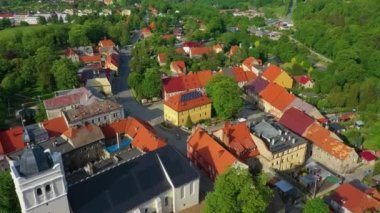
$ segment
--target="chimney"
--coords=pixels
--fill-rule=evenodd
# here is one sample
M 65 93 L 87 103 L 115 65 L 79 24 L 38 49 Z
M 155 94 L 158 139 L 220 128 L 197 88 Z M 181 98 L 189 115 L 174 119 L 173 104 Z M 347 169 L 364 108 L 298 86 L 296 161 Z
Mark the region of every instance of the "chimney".
M 273 137 L 271 140 L 271 145 L 273 146 L 275 143 L 275 139 Z
M 280 128 L 278 131 L 280 135 L 282 134 L 282 130 Z

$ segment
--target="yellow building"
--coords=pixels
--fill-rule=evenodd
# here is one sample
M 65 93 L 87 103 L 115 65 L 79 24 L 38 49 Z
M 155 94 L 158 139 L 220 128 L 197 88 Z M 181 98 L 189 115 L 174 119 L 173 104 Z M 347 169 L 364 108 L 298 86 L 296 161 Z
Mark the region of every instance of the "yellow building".
M 288 89 L 291 89 L 293 85 L 293 80 L 284 70 L 274 81 L 274 83 L 278 83 L 277 84 L 284 87 Z
M 253 131 L 253 139 L 261 156 L 257 156 L 265 171 L 266 170 L 273 169 L 282 171 L 289 170 L 293 169 L 304 164 L 307 150 L 307 141 L 301 137 L 291 132 L 284 127 L 277 123 L 264 121 L 261 122 L 252 127 Z
M 192 123 L 196 123 L 201 120 L 210 119 L 211 117 L 211 100 L 204 94 L 198 91 L 193 91 L 175 95 L 164 102 L 164 120 L 177 126 L 184 126 L 190 117 Z
M 109 78 L 103 77 L 105 78 L 98 78 L 88 79 L 86 83 L 86 87 L 89 88 L 93 88 L 100 92 L 101 92 L 108 96 L 108 95 L 112 95 L 112 88 L 110 83 L 108 79 Z
M 271 64 L 270 64 L 263 73 L 262 77 L 267 80 L 267 81 L 276 83 L 279 85 L 288 89 L 291 89 L 293 85 L 293 80 L 289 75 L 288 73 L 287 73 L 279 67 L 275 65 Z

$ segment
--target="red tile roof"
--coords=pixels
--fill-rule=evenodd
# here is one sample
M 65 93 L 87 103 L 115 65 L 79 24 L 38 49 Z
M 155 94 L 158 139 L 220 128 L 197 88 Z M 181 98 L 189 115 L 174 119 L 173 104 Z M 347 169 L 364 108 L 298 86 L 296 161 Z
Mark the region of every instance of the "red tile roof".
M 273 106 L 281 111 L 282 111 L 290 105 L 296 98 L 297 97 L 289 93 L 284 89 L 284 91 L 280 93 L 280 95 L 270 104 Z
M 149 27 L 151 30 L 155 30 L 156 29 L 156 25 L 155 22 L 150 22 Z
M 142 151 L 147 152 L 153 151 L 166 145 L 165 141 L 157 136 L 157 134 L 153 128 L 146 122 L 130 116 L 131 117 L 102 126 L 101 128 L 105 138 L 114 138 L 116 135 L 116 133 L 121 134 L 126 133 L 132 140 L 133 147 L 134 146 Z
M 67 129 L 68 131 L 68 127 L 65 120 L 63 116 L 48 120 L 46 120 L 42 122 L 43 127 L 47 130 L 49 137 L 55 137 L 59 136 L 65 132 Z
M 274 83 L 269 83 L 259 94 L 262 99 L 270 103 L 272 103 L 276 100 L 279 95 L 285 91 L 286 91 L 286 89 Z
M 262 61 L 261 59 L 257 59 L 253 57 L 249 57 L 247 58 L 243 61 L 243 65 L 244 65 L 249 68 L 252 66 L 257 65 L 262 65 Z
M 231 47 L 229 51 L 228 56 L 229 57 L 231 57 L 238 51 L 239 47 L 240 46 L 234 45 L 232 46 Z
M 18 151 L 24 149 L 25 145 L 25 144 L 23 140 L 23 128 L 21 127 L 16 127 L 5 131 L 0 131 L 0 141 L 1 145 L 3 154 L 7 154 Z
M 171 67 L 174 67 L 172 68 L 176 71 L 174 72 L 181 73 L 185 73 L 186 65 L 184 61 L 180 60 L 181 61 L 175 61 L 171 62 Z
M 239 82 L 245 82 L 247 81 L 247 77 L 243 69 L 244 68 L 238 67 L 233 67 L 232 70 L 236 81 Z
M 100 64 L 101 60 L 101 56 L 100 55 L 96 55 L 90 56 L 82 55 L 84 56 L 80 56 L 79 59 L 81 62 L 86 63 L 94 63 L 99 62 Z
M 206 87 L 207 83 L 212 79 L 213 74 L 211 70 L 204 70 L 196 72 L 196 74 L 198 77 L 198 79 L 202 87 Z
M 267 80 L 272 82 L 276 80 L 275 79 L 282 73 L 281 67 L 280 69 L 278 66 L 271 64 L 263 73 L 263 77 L 267 79 Z
M 148 28 L 143 28 L 142 30 L 141 28 L 141 33 L 142 33 L 144 37 L 150 36 L 151 34 L 151 30 Z
M 158 61 L 160 64 L 165 63 L 166 63 L 166 54 L 164 53 L 159 53 L 158 56 Z
M 295 76 L 293 77 L 296 82 L 298 82 L 298 83 L 303 85 L 309 82 L 310 80 L 311 82 L 311 78 L 309 76 L 305 75 L 301 75 L 299 76 Z
M 0 13 L 0 17 L 3 18 L 11 18 L 15 16 L 15 14 L 13 13 Z
M 115 46 L 114 42 L 112 40 L 108 39 L 104 39 L 99 42 L 99 46 L 104 47 L 111 47 Z
M 44 104 L 45 108 L 49 110 L 53 109 L 57 109 L 63 107 L 75 104 L 79 102 L 83 95 L 82 93 L 74 93 L 74 94 L 58 96 L 50 99 L 44 100 Z
M 246 74 L 247 81 L 256 80 L 257 78 L 257 76 L 254 72 L 250 71 L 245 71 L 245 76 Z
M 380 201 L 372 197 L 371 195 L 364 192 L 360 190 L 351 184 L 349 183 L 344 183 L 335 190 L 330 197 L 333 200 L 353 213 L 361 213 L 369 211 L 371 212 L 375 212 L 375 211 L 380 209 Z
M 174 77 L 166 78 L 162 80 L 163 84 L 163 88 L 164 92 L 169 93 L 177 92 L 181 91 L 185 91 L 185 85 L 183 83 L 182 76 L 176 76 Z
M 192 92 L 188 92 L 175 95 L 171 97 L 168 97 L 170 98 L 163 103 L 168 106 L 174 110 L 178 112 L 180 112 L 195 108 L 201 106 L 212 103 L 211 102 L 211 100 L 204 94 L 200 92 L 196 91 L 190 91 Z M 194 93 L 200 94 L 193 98 L 187 99 L 189 100 L 183 100 L 183 97 L 188 96 L 191 94 L 196 94 Z
M 245 160 L 249 157 L 254 157 L 260 154 L 259 153 L 259 152 L 254 141 L 253 140 L 249 129 L 247 125 L 243 122 L 236 124 L 231 124 L 228 122 L 226 122 L 222 130 L 223 132 L 223 137 L 226 137 L 227 141 L 228 144 L 226 144 L 241 160 Z
M 303 112 L 295 108 L 291 108 L 287 110 L 286 110 L 278 122 L 299 135 L 303 135 L 303 134 L 306 130 L 314 121 L 313 119 Z
M 182 47 L 191 47 L 189 48 L 196 47 L 200 47 L 203 45 L 201 43 L 190 41 L 185 41 L 187 42 L 183 42 Z
M 198 127 L 195 132 L 191 135 L 188 141 L 188 145 L 192 147 L 193 151 L 197 153 L 207 164 L 213 166 L 215 169 L 217 174 L 220 174 L 228 170 L 230 166 L 234 164 L 237 160 L 233 155 L 216 141 L 204 130 Z
M 200 89 L 202 86 L 199 80 L 197 75 L 194 73 L 188 73 L 187 75 L 183 75 L 182 77 L 183 83 L 185 87 L 186 90 Z
M 364 160 L 368 161 L 372 161 L 377 159 L 377 157 L 370 151 L 362 151 L 360 154 L 360 155 Z
M 340 141 L 333 137 L 331 132 L 320 125 L 319 123 L 315 122 L 307 129 L 303 135 L 306 138 L 314 144 L 326 152 L 330 154 L 338 159 L 343 160 L 351 153 L 354 151 L 352 148 L 346 145 L 341 141 Z
M 212 48 L 206 47 L 194 47 L 190 48 L 190 56 L 200 56 L 211 53 L 212 52 Z

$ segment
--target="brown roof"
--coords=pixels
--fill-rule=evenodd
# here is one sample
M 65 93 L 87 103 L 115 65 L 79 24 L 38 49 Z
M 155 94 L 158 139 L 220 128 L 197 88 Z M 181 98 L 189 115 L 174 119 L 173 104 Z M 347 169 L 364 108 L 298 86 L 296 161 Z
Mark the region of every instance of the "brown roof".
M 212 48 L 206 47 L 194 47 L 190 48 L 190 55 L 193 56 L 199 56 L 207 54 L 211 52 L 212 52 Z
M 186 65 L 184 61 L 182 60 L 178 61 L 175 61 L 171 62 L 171 67 L 173 67 L 176 72 L 179 73 L 184 73 L 185 68 L 186 70 Z
M 86 124 L 86 125 L 78 127 L 71 128 L 67 130 L 63 133 L 64 136 L 69 139 L 69 143 L 71 144 L 73 148 L 78 148 L 89 144 L 100 140 L 104 139 L 104 136 L 100 128 L 100 127 L 97 126 L 93 124 Z
M 163 103 L 166 105 L 176 111 L 179 112 L 185 111 L 197 107 L 209 104 L 211 104 L 211 100 L 204 94 L 198 91 L 190 91 L 192 92 L 188 92 L 175 95 L 171 97 Z
M 191 135 L 188 141 L 188 145 L 193 148 L 193 152 L 197 152 L 197 155 L 201 156 L 203 160 L 207 162 L 208 165 L 213 165 L 215 169 L 217 174 L 220 174 L 224 172 L 232 165 L 238 160 L 227 150 L 216 141 L 204 130 L 198 127 L 195 132 Z
M 197 75 L 201 85 L 203 86 L 201 87 L 206 87 L 207 83 L 212 79 L 213 74 L 211 70 L 204 70 L 196 72 L 196 76 Z

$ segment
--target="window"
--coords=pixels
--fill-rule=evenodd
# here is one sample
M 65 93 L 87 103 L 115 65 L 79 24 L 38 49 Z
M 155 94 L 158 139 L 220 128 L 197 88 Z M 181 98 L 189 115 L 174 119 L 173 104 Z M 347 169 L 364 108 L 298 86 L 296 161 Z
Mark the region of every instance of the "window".
M 42 195 L 42 191 L 41 188 L 37 188 L 36 192 L 37 194 L 37 196 L 41 196 Z
M 165 206 L 169 206 L 167 205 L 169 204 L 168 197 L 165 197 L 164 203 L 165 201 Z
M 185 187 L 182 187 L 181 190 L 181 198 L 183 199 L 185 196 Z
M 195 185 L 192 181 L 190 184 L 190 194 L 193 195 L 194 193 L 194 185 Z
M 51 192 L 51 186 L 50 185 L 46 185 L 45 187 L 45 191 L 48 193 Z
M 145 208 L 145 213 L 148 213 L 148 208 Z

